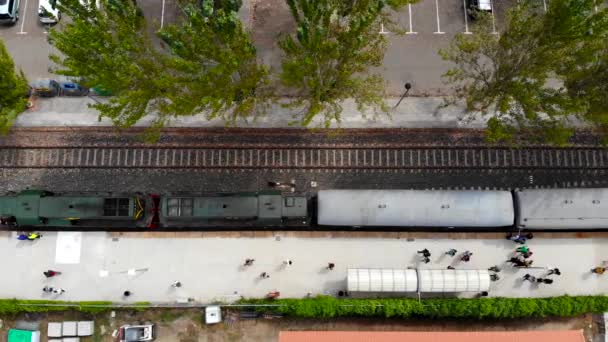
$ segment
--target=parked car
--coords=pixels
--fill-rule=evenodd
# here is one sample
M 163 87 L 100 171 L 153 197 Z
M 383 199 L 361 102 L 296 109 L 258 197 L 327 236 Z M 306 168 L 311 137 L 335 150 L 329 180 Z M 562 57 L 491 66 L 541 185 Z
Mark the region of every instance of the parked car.
M 57 7 L 57 0 L 39 0 L 38 14 L 40 22 L 44 24 L 55 24 L 59 21 L 61 17 L 61 13 Z
M 4 24 L 13 25 L 18 21 L 19 17 L 19 0 L 0 0 L 0 24 Z
M 154 324 L 145 324 L 141 325 L 124 325 L 120 327 L 119 332 L 119 342 L 131 342 L 150 341 L 154 340 L 155 336 L 155 328 Z
M 491 13 L 492 13 L 492 9 L 493 7 L 491 1 L 492 0 L 467 0 L 467 7 L 466 11 L 468 15 L 471 19 L 475 20 L 480 12 Z
M 80 85 L 77 83 L 69 81 L 60 81 L 59 85 L 61 89 L 61 95 L 66 96 L 85 96 L 89 94 L 89 88 L 84 87 Z
M 58 82 L 54 80 L 46 78 L 38 79 L 31 83 L 31 87 L 35 95 L 42 97 L 53 97 L 59 95 L 61 91 L 61 88 Z

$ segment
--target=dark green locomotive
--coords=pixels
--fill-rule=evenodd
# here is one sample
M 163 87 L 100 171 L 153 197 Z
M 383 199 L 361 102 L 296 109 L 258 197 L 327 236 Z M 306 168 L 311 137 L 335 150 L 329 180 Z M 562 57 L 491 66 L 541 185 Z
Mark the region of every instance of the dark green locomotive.
M 21 192 L 0 197 L 0 224 L 13 229 L 28 228 L 56 230 L 67 229 L 75 230 L 136 229 L 156 228 L 173 230 L 186 229 L 194 230 L 200 228 L 211 229 L 227 227 L 239 228 L 274 227 L 300 227 L 309 225 L 308 201 L 305 196 L 284 195 L 279 191 L 219 194 L 182 193 L 178 194 L 156 195 L 101 193 L 57 193 L 41 190 L 26 190 Z

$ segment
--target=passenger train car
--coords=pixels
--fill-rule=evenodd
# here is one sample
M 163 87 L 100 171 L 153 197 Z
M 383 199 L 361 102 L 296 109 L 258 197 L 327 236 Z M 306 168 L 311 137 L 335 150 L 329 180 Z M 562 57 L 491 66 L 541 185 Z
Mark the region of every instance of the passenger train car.
M 591 189 L 536 189 L 511 192 L 506 191 L 442 190 L 321 190 L 311 198 L 304 196 L 271 191 L 210 194 L 192 192 L 163 194 L 71 193 L 55 193 L 38 190 L 28 190 L 0 197 L 0 225 L 9 229 L 66 230 L 133 230 L 156 229 L 174 230 L 221 229 L 343 229 L 390 230 L 467 229 L 504 231 L 514 229 L 537 230 L 587 230 L 608 229 L 608 188 Z

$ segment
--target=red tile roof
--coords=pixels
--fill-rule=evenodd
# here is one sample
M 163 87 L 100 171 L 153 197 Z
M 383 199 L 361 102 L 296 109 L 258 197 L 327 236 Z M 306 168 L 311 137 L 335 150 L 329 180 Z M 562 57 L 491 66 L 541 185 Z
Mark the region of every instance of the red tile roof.
M 279 342 L 405 342 L 496 342 L 585 342 L 582 330 L 564 330 L 562 331 L 504 331 L 482 332 L 380 332 L 344 331 L 281 331 L 279 337 Z

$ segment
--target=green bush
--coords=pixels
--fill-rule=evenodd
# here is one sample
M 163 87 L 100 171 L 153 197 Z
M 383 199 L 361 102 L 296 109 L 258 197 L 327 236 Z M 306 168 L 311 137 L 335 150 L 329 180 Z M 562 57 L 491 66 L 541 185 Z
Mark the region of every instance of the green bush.
M 9 314 L 15 314 L 25 312 L 47 312 L 58 311 L 75 310 L 90 313 L 98 313 L 110 310 L 113 302 L 101 301 L 75 302 L 40 300 L 28 300 L 6 299 L 0 299 L 0 314 L 4 315 Z M 46 306 L 42 304 L 53 304 L 58 306 Z M 62 306 L 57 304 L 64 304 L 67 306 Z M 98 307 L 100 306 L 107 306 L 105 307 Z
M 320 296 L 315 298 L 266 300 L 267 299 L 242 299 L 239 304 L 272 304 L 277 306 L 259 307 L 259 311 L 273 311 L 296 317 L 315 318 L 350 317 L 356 316 L 371 317 L 424 318 L 447 318 L 458 319 L 462 318 L 487 319 L 494 319 L 556 316 L 561 317 L 576 316 L 586 313 L 599 313 L 608 311 L 608 296 L 566 296 L 542 298 L 496 298 L 462 299 L 457 298 L 447 299 L 428 299 L 420 301 L 408 298 L 374 299 L 338 299 L 326 296 Z

